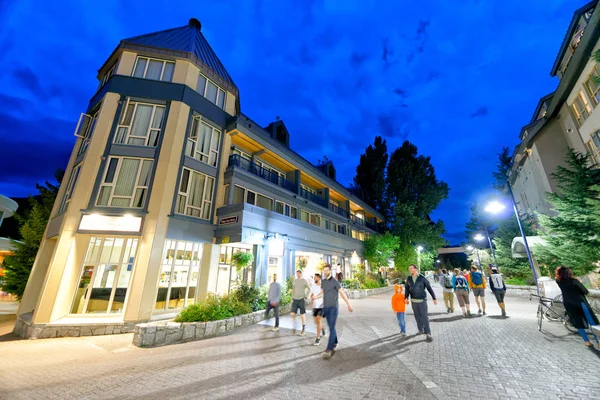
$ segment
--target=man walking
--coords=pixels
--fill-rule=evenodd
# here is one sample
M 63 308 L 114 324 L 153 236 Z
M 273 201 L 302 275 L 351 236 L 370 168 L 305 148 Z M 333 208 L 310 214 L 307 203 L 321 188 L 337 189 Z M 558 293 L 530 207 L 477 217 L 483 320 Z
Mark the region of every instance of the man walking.
M 473 292 L 477 306 L 479 307 L 478 314 L 486 315 L 486 306 L 484 297 L 485 295 L 486 283 L 484 278 L 482 272 L 478 271 L 476 266 L 471 266 L 471 271 L 468 277 L 469 286 Z
M 329 338 L 327 348 L 323 354 L 323 358 L 330 359 L 335 353 L 338 347 L 338 341 L 336 331 L 336 325 L 338 314 L 338 309 L 339 297 L 340 295 L 347 305 L 349 312 L 354 311 L 346 295 L 342 289 L 341 291 L 341 283 L 332 277 L 331 265 L 327 264 L 323 268 L 324 279 L 321 280 L 321 292 L 315 296 L 311 294 L 312 300 L 316 299 L 323 298 L 323 316 L 327 319 L 327 323 L 329 328 Z
M 507 316 L 506 315 L 504 300 L 506 290 L 506 286 L 503 280 L 503 276 L 498 273 L 498 269 L 495 267 L 491 267 L 491 274 L 489 277 L 489 282 L 490 288 L 495 296 L 499 306 L 501 309 L 503 318 Z
M 442 273 L 440 281 L 443 288 L 443 295 L 444 303 L 447 309 L 447 313 L 454 313 L 454 291 L 453 282 L 452 278 L 449 273 L 445 268 L 441 270 Z
M 433 300 L 434 305 L 438 305 L 435 294 L 431 287 L 429 281 L 420 273 L 416 265 L 412 264 L 409 267 L 409 271 L 410 275 L 407 279 L 405 285 L 405 295 L 406 297 L 405 304 L 409 304 L 409 301 L 411 301 L 413 311 L 416 320 L 419 333 L 425 333 L 427 342 L 431 342 L 432 340 L 431 332 L 429 324 L 426 291 L 429 292 Z
M 322 326 L 323 306 L 323 299 L 319 298 L 313 301 L 314 296 L 320 295 L 321 289 L 321 275 L 317 272 L 314 277 L 314 282 L 311 289 L 311 300 L 313 303 L 313 316 L 315 320 L 317 327 L 316 340 L 314 344 L 315 346 L 320 345 L 321 335 L 325 336 L 325 331 Z
M 302 325 L 302 329 L 299 335 L 301 336 L 305 336 L 305 332 L 306 318 L 305 314 L 306 310 L 306 299 L 311 290 L 311 288 L 307 280 L 302 277 L 303 274 L 301 270 L 296 270 L 296 279 L 293 280 L 292 285 L 292 299 L 291 314 L 294 328 L 292 334 L 296 334 L 296 315 L 299 309 Z
M 281 285 L 276 281 L 277 275 L 273 273 L 273 280 L 269 287 L 265 315 L 265 319 L 268 319 L 269 313 L 271 309 L 273 309 L 275 318 L 275 324 L 272 330 L 277 332 L 279 329 L 279 306 L 281 295 Z

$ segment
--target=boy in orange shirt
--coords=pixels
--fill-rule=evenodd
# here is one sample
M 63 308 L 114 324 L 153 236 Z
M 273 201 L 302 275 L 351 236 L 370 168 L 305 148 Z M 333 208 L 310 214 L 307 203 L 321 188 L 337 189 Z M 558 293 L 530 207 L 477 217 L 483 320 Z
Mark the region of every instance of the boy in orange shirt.
M 397 284 L 394 286 L 395 292 L 392 298 L 392 309 L 396 314 L 399 324 L 402 336 L 406 335 L 405 309 L 405 296 L 403 292 L 403 287 Z

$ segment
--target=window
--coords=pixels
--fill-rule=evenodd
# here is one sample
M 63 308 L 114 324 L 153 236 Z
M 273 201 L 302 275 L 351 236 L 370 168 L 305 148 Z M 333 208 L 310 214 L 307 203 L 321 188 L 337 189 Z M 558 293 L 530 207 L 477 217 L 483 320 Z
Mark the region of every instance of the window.
M 221 245 L 220 247 L 219 266 L 216 282 L 216 286 L 214 292 L 220 294 L 225 294 L 238 287 L 242 283 L 252 284 L 253 270 L 253 262 L 238 273 L 236 268 L 231 265 L 231 259 L 233 254 L 240 253 L 252 253 L 252 248 L 244 248 Z
M 163 258 L 155 306 L 155 310 L 166 310 L 179 309 L 195 302 L 196 296 L 196 289 L 198 282 L 201 261 L 202 257 L 203 245 L 198 243 L 170 240 L 166 240 L 165 251 Z
M 183 168 L 179 188 L 176 213 L 209 220 L 210 214 L 212 201 L 214 178 L 205 175 L 187 168 Z
M 337 228 L 338 228 L 338 233 L 345 235 L 347 235 L 347 225 L 345 224 L 339 224 Z
M 232 152 L 233 155 L 237 155 L 249 161 L 251 161 L 251 156 L 248 154 L 237 148 L 235 148 Z
M 254 163 L 263 169 L 264 175 L 261 176 L 279 186 L 280 179 L 285 179 L 286 175 L 282 172 L 273 168 L 261 161 L 257 159 L 255 159 Z
M 195 117 L 192 122 L 192 125 L 189 134 L 186 147 L 186 155 L 213 166 L 217 165 L 219 145 L 219 130 L 201 120 L 200 117 Z
M 109 238 L 91 237 L 80 275 L 79 284 L 75 291 L 71 309 L 71 314 L 110 313 L 122 313 L 123 311 L 134 264 L 138 240 L 134 238 Z
M 280 214 L 296 219 L 297 217 L 297 209 L 285 203 L 276 200 L 275 205 L 275 211 Z
M 171 82 L 173 75 L 175 66 L 175 62 L 144 57 L 138 57 L 134 69 L 133 75 L 134 77 Z
M 317 195 L 317 191 L 314 189 L 303 184 L 300 184 L 301 188 L 310 193 L 311 193 L 316 196 Z
M 267 210 L 273 210 L 273 199 L 271 199 L 267 197 L 260 194 L 257 194 L 256 201 L 256 206 L 260 207 Z
M 75 186 L 76 185 L 81 166 L 81 164 L 74 166 L 71 172 L 66 188 L 65 192 L 62 199 L 58 213 L 60 214 L 66 211 L 69 203 L 72 197 Z
M 577 121 L 580 126 L 589 116 L 591 112 L 591 108 L 587 99 L 584 93 L 580 91 L 577 96 L 572 106 L 573 112 Z
M 330 204 L 332 204 L 334 206 L 339 208 L 339 202 L 338 202 L 334 200 L 330 200 Z
M 600 75 L 597 64 L 590 75 L 585 82 L 584 86 L 586 89 L 587 93 L 595 106 L 600 103 L 600 85 L 596 84 L 596 80 L 600 78 Z
M 158 138 L 163 125 L 163 121 L 165 112 L 165 106 L 133 102 L 128 101 L 126 105 L 117 129 L 117 133 L 114 142 L 118 144 L 123 144 L 145 146 L 155 147 L 158 143 Z
M 301 210 L 300 213 L 300 220 L 304 222 L 309 223 L 310 215 L 309 213 L 303 210 Z
M 225 109 L 225 101 L 226 93 L 214 83 L 208 79 L 202 74 L 200 73 L 198 77 L 197 86 L 197 91 L 206 98 L 221 109 Z
M 79 120 L 78 124 L 74 135 L 82 139 L 77 155 L 84 154 L 88 147 L 96 124 L 99 112 L 99 105 L 93 115 L 90 115 L 82 113 Z
M 595 131 L 591 136 L 590 142 L 588 140 L 587 146 L 589 154 L 590 161 L 595 165 L 600 165 L 600 131 Z
M 312 214 L 311 212 L 310 217 L 310 224 L 321 227 L 321 216 L 318 214 Z
M 321 227 L 328 230 L 330 229 L 330 221 L 325 219 L 322 219 L 322 223 Z
M 117 63 L 115 63 L 102 78 L 100 81 L 100 87 L 104 86 L 108 81 L 114 74 L 116 70 L 117 66 Z
M 222 202 L 223 205 L 228 205 L 228 194 L 230 185 L 228 184 L 224 186 L 223 204 Z
M 97 202 L 97 206 L 142 208 L 145 204 L 151 172 L 153 164 L 153 160 L 147 159 L 116 157 L 110 157 L 105 172 Z
M 333 230 L 331 231 L 337 232 L 338 230 L 338 226 L 335 222 L 331 221 L 330 224 L 330 230 Z
M 365 240 L 365 233 L 361 231 L 352 230 L 352 238 L 357 239 L 363 241 Z
M 530 208 L 527 198 L 527 197 L 525 192 L 522 192 L 521 195 L 522 204 L 525 212 L 528 213 Z
M 254 192 L 239 186 L 235 186 L 234 195 L 234 204 L 240 204 L 244 202 L 271 211 L 273 210 L 274 200 L 259 193 Z

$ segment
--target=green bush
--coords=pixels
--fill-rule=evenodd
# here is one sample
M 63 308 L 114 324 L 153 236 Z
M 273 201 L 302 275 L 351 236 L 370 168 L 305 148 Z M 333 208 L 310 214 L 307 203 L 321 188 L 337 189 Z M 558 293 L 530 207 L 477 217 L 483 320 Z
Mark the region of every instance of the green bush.
M 249 304 L 254 312 L 261 309 L 260 304 L 260 296 L 261 294 L 259 289 L 253 286 L 246 283 L 242 283 L 234 292 L 235 298 L 242 303 Z M 265 294 L 265 301 L 266 299 L 266 292 Z M 262 307 L 264 309 L 264 303 Z
M 224 296 L 220 296 L 215 294 L 209 294 L 206 298 L 197 302 L 187 307 L 180 312 L 175 319 L 175 322 L 203 322 L 219 320 L 230 318 L 234 316 L 245 314 L 252 312 L 252 307 L 248 304 L 239 301 L 234 294 Z
M 367 289 L 371 289 L 380 288 L 381 286 L 380 282 L 376 280 L 372 279 L 367 279 L 363 285 L 360 286 L 364 286 Z

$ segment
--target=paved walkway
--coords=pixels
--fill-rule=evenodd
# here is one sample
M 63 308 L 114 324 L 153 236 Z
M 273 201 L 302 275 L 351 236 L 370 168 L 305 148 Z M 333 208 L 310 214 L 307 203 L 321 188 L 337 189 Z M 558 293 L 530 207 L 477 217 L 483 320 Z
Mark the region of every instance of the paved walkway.
M 466 398 L 583 399 L 600 398 L 600 353 L 586 348 L 578 337 L 569 333 L 558 323 L 546 323 L 544 333 L 537 332 L 534 301 L 515 297 L 507 297 L 508 319 L 501 319 L 495 302 L 488 307 L 489 316 L 465 320 L 457 314 L 445 314 L 443 305 L 430 306 L 434 342 L 426 343 L 423 336 L 413 336 L 416 328 L 410 309 L 407 316 L 409 337 L 399 337 L 395 316 L 390 309 L 389 295 L 380 295 L 367 299 L 353 301 L 355 312 L 350 314 L 343 306 L 338 324 L 341 348 L 330 361 L 319 357 L 325 346 L 313 347 L 314 336 L 293 336 L 287 328 L 275 333 L 260 325 L 248 327 L 229 336 L 153 349 L 141 349 L 130 346 L 132 335 L 0 342 L 0 357 L 2 364 L 0 375 L 0 399 L 135 399 L 139 398 L 200 399 L 243 399 L 247 398 L 290 399 L 427 399 Z M 281 325 L 290 327 L 291 322 L 287 316 Z

